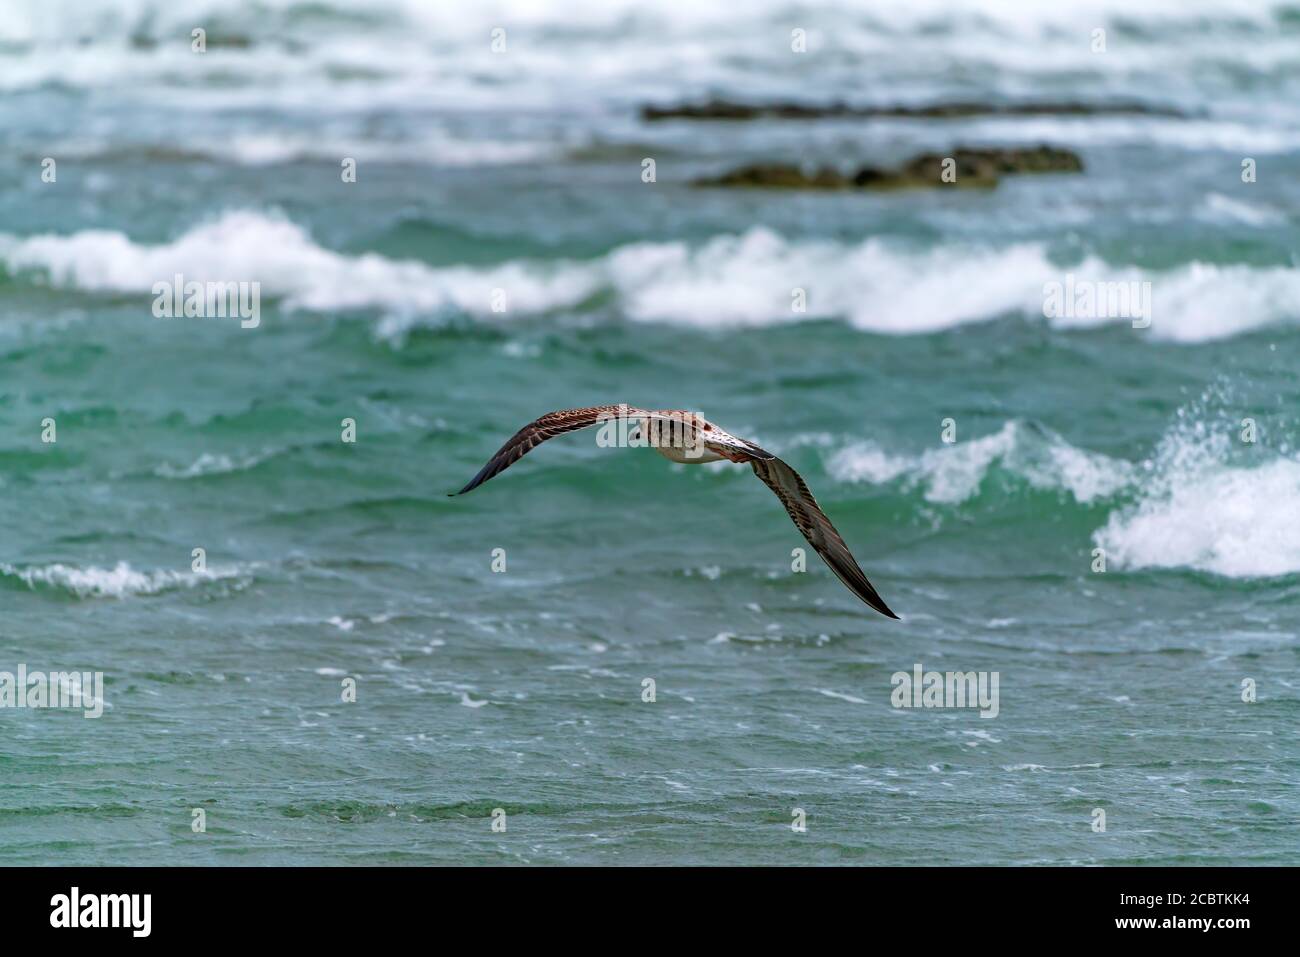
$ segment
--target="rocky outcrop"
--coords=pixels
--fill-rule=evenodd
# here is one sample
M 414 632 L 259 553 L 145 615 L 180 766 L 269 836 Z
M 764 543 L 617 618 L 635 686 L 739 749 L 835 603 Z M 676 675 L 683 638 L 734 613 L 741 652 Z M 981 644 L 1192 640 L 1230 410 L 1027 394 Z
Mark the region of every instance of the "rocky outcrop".
M 669 106 L 646 105 L 641 109 L 642 118 L 648 121 L 674 120 L 743 121 L 767 118 L 802 120 L 829 118 L 889 118 L 952 119 L 981 116 L 1030 116 L 1047 115 L 1070 116 L 1132 114 L 1185 117 L 1185 113 L 1174 108 L 1131 101 L 1102 103 L 1089 103 L 1073 101 L 1035 101 L 1015 103 L 1002 103 L 975 101 L 952 101 L 921 105 L 852 106 L 839 102 L 821 105 L 790 102 L 744 103 L 722 99 L 714 99 L 700 103 Z
M 792 189 L 843 189 L 853 186 L 852 179 L 832 168 L 823 168 L 809 172 L 793 164 L 754 164 L 737 168 L 713 179 L 696 180 L 695 185 L 706 186 L 779 188 Z
M 1078 172 L 1084 167 L 1078 155 L 1068 150 L 1041 145 L 1027 148 L 958 148 L 950 154 L 927 153 L 916 156 L 899 167 L 890 169 L 864 166 L 851 175 L 826 167 L 809 171 L 796 165 L 777 163 L 746 165 L 714 178 L 696 180 L 697 186 L 818 190 L 863 189 L 882 191 L 921 188 L 993 188 L 1003 175 Z M 954 160 L 952 182 L 946 182 L 943 176 L 945 159 Z

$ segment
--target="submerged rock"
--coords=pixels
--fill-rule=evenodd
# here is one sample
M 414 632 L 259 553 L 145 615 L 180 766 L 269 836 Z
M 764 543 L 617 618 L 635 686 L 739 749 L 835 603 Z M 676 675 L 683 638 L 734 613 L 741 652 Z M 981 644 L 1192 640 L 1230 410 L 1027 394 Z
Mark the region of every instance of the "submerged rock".
M 838 171 L 830 168 L 823 168 L 807 173 L 801 167 L 791 164 L 753 164 L 732 170 L 715 179 L 698 180 L 696 185 L 736 187 L 754 187 L 804 189 L 843 189 L 852 185 L 850 179 Z
M 764 118 L 790 119 L 851 118 L 893 118 L 948 119 L 978 116 L 1099 115 L 1141 114 L 1184 118 L 1187 114 L 1176 108 L 1132 101 L 1118 101 L 1106 103 L 1089 103 L 1074 101 L 1037 101 L 1014 103 L 999 103 L 975 101 L 953 101 L 919 105 L 851 106 L 842 102 L 821 105 L 792 102 L 744 103 L 722 99 L 714 99 L 700 103 L 669 106 L 644 105 L 641 111 L 642 119 L 653 122 L 673 119 L 696 120 L 746 121 Z
M 864 166 L 849 176 L 829 166 L 807 171 L 796 164 L 768 163 L 743 166 L 717 177 L 697 180 L 696 186 L 822 190 L 850 189 L 889 190 L 920 188 L 994 188 L 1003 175 L 1031 173 L 1080 172 L 1084 167 L 1081 158 L 1071 151 L 1045 145 L 1025 148 L 958 148 L 950 154 L 926 153 L 914 157 L 895 169 Z M 944 180 L 945 162 L 952 158 L 955 176 L 950 183 Z
M 987 164 L 1004 174 L 1022 173 L 1081 172 L 1084 167 L 1081 158 L 1070 150 L 1043 145 L 1031 147 L 999 148 L 958 148 L 953 155 L 960 165 L 963 160 L 977 164 Z

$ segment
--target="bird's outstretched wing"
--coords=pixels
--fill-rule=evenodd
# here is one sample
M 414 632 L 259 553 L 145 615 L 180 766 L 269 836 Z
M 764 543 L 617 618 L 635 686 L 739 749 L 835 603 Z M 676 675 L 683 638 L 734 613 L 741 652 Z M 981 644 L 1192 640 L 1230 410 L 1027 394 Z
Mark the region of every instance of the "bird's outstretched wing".
M 750 463 L 756 475 L 771 488 L 786 509 L 798 529 L 842 582 L 867 604 L 882 614 L 892 618 L 899 618 L 888 607 L 865 576 L 842 538 L 817 503 L 801 476 L 783 460 L 773 457 L 767 459 L 753 458 Z
M 542 416 L 524 427 L 503 445 L 468 483 L 454 495 L 465 494 L 497 475 L 541 443 L 558 435 L 588 427 L 605 420 L 623 414 L 644 413 L 640 410 L 630 409 L 626 406 L 608 405 L 555 411 Z

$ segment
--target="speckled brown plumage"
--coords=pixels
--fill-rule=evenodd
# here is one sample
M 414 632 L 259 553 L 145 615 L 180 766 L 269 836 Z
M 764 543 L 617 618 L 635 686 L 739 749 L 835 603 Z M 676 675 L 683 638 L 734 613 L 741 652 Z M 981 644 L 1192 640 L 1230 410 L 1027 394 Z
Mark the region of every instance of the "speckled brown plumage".
M 520 430 L 498 450 L 469 483 L 456 494 L 469 492 L 503 471 L 538 445 L 555 436 L 591 426 L 610 418 L 622 416 L 632 419 L 668 420 L 664 433 L 681 441 L 688 428 L 699 428 L 703 447 L 713 454 L 713 460 L 724 458 L 734 462 L 750 464 L 755 474 L 774 492 L 800 532 L 846 587 L 875 610 L 891 618 L 897 618 L 867 579 L 842 538 L 818 504 L 801 476 L 785 462 L 746 440 L 740 439 L 686 410 L 645 410 L 620 404 L 556 411 L 540 417 Z
M 780 458 L 766 460 L 752 459 L 750 463 L 755 474 L 775 493 L 801 533 L 841 581 L 865 602 L 880 613 L 892 618 L 897 618 L 867 579 L 840 535 L 818 504 L 801 476 Z

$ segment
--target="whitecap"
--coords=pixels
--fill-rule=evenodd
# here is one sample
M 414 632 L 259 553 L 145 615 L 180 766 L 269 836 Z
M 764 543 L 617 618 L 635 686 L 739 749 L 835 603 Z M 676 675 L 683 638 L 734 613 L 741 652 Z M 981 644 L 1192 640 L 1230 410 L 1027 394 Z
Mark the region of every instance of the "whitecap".
M 815 691 L 825 696 L 845 701 L 856 704 L 868 704 L 866 700 L 844 693 L 826 689 L 816 688 Z
M 369 253 L 347 255 L 320 246 L 303 227 L 280 215 L 242 209 L 199 224 L 172 241 L 145 245 L 116 230 L 86 230 L 68 235 L 0 236 L 0 262 L 19 274 L 31 271 L 56 285 L 88 291 L 153 295 L 154 285 L 180 275 L 188 282 L 259 282 L 262 298 L 280 300 L 285 309 L 321 311 L 376 310 L 384 314 L 376 334 L 398 340 L 417 324 L 442 321 L 451 312 L 499 321 L 580 308 L 599 293 L 609 294 L 627 319 L 708 328 L 773 325 L 816 319 L 839 319 L 867 332 L 895 335 L 928 333 L 1011 314 L 1042 320 L 1049 283 L 1151 283 L 1151 324 L 1140 334 L 1186 342 L 1213 340 L 1300 317 L 1300 272 L 1290 267 L 1192 262 L 1162 272 L 1088 259 L 1067 268 L 1051 262 L 1044 244 L 1022 243 L 996 248 L 951 244 L 924 249 L 872 237 L 857 244 L 825 240 L 789 240 L 764 227 L 698 242 L 632 242 L 591 260 L 517 260 L 489 266 L 436 266 Z M 1133 322 L 1132 318 L 1059 316 L 1045 320 L 1064 329 Z M 806 313 L 790 309 L 793 288 L 807 291 Z M 507 293 L 507 311 L 494 310 L 498 289 Z
M 134 595 L 152 595 L 179 588 L 192 588 L 209 581 L 249 578 L 249 567 L 211 567 L 201 572 L 164 569 L 140 572 L 122 560 L 111 568 L 74 566 L 61 563 L 22 567 L 0 562 L 0 575 L 21 580 L 30 587 L 45 586 L 67 591 L 79 597 L 94 597 L 123 598 Z
M 1118 568 L 1190 568 L 1233 578 L 1264 578 L 1300 573 L 1300 461 L 1290 458 L 1276 458 L 1256 466 L 1236 465 L 1221 461 L 1178 468 L 1154 477 L 1137 504 L 1112 514 L 1106 525 L 1094 533 L 1094 542 L 1105 551 L 1107 562 Z
M 1030 427 L 1021 421 L 1009 420 L 996 432 L 957 443 L 937 446 L 914 456 L 890 454 L 873 441 L 854 443 L 833 454 L 826 463 L 830 474 L 841 481 L 883 484 L 902 478 L 908 487 L 922 487 L 927 501 L 942 504 L 960 504 L 977 494 L 993 465 L 1000 465 L 1036 488 L 1063 491 L 1083 505 L 1108 498 L 1128 486 L 1134 475 L 1132 463 L 1075 447 L 1061 437 L 1041 427 Z

